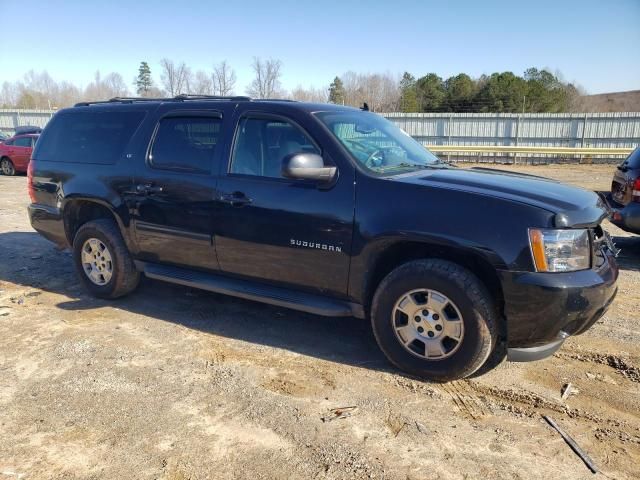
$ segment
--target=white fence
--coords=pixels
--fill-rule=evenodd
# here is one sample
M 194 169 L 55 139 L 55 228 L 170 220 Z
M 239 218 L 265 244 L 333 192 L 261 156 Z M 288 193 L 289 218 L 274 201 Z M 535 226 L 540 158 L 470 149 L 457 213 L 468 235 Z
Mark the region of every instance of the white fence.
M 592 148 L 633 148 L 640 145 L 640 112 L 623 113 L 545 114 L 441 113 L 382 113 L 385 117 L 394 122 L 424 145 L 513 146 Z M 0 109 L 0 132 L 12 133 L 16 126 L 27 125 L 44 126 L 55 112 L 50 110 L 14 110 Z M 514 161 L 514 154 L 482 153 L 459 153 L 448 157 L 452 160 Z M 519 161 L 529 159 L 557 159 L 562 157 L 539 154 L 524 155 L 518 154 Z M 601 161 L 619 161 L 620 158 L 594 157 Z M 568 160 L 576 160 L 575 156 L 563 157 Z
M 14 132 L 16 127 L 21 126 L 35 126 L 44 127 L 55 112 L 52 110 L 20 110 L 0 109 L 0 133 L 10 134 Z

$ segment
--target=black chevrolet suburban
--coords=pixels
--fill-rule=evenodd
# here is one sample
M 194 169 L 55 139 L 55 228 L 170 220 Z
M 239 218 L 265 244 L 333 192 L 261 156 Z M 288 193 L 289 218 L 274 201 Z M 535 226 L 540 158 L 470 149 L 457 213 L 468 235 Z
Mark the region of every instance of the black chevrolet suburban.
M 439 381 L 466 377 L 494 361 L 495 354 L 516 361 L 536 360 L 554 353 L 568 336 L 582 333 L 603 315 L 615 296 L 618 271 L 612 243 L 600 224 L 608 212 L 597 194 L 538 177 L 479 168 L 459 169 L 444 163 L 392 123 L 371 112 L 335 105 L 230 97 L 181 96 L 165 99 L 116 98 L 106 102 L 84 103 L 59 111 L 47 125 L 34 151 L 28 174 L 31 225 L 58 246 L 71 247 L 78 276 L 92 295 L 114 299 L 135 290 L 142 273 L 148 277 L 322 315 L 368 318 L 380 348 L 394 365 L 411 374 Z

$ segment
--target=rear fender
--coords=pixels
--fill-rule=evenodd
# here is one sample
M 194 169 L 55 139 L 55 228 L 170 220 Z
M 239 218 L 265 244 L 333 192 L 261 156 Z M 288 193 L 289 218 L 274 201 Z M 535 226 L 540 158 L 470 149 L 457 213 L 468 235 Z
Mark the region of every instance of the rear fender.
M 116 222 L 128 248 L 132 250 L 132 245 L 129 237 L 130 217 L 128 209 L 122 201 L 115 205 L 99 197 L 75 194 L 64 196 L 60 208 L 64 222 L 65 232 L 69 245 L 73 245 L 73 222 L 79 210 L 83 205 L 92 204 L 98 205 L 109 211 L 115 222 Z

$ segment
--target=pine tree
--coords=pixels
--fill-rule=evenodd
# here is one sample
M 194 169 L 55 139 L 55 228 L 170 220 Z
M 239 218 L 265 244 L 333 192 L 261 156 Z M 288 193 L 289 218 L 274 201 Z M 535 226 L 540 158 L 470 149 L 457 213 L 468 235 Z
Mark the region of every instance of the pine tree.
M 430 73 L 416 80 L 416 89 L 418 100 L 418 104 L 423 112 L 441 112 L 446 93 L 444 87 L 442 78 L 434 73 Z
M 329 90 L 329 102 L 335 104 L 344 105 L 345 101 L 345 90 L 341 79 L 336 76 L 334 80 L 330 85 Z
M 400 94 L 400 110 L 405 113 L 418 112 L 419 110 L 416 88 L 416 81 L 413 75 L 407 72 L 405 72 L 399 84 Z
M 137 88 L 137 93 L 142 96 L 146 96 L 152 87 L 153 84 L 151 76 L 151 71 L 149 66 L 147 62 L 141 61 L 139 68 L 139 72 L 135 83 Z

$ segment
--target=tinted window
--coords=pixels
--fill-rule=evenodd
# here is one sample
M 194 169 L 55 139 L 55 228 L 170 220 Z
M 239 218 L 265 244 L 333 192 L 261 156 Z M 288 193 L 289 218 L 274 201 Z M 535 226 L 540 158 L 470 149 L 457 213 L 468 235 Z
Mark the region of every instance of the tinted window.
M 32 146 L 31 139 L 30 137 L 20 137 L 15 140 L 14 146 L 26 147 L 30 147 Z
M 80 163 L 115 163 L 122 154 L 131 137 L 144 117 L 144 112 L 132 111 L 105 112 L 87 111 L 67 111 L 56 115 L 49 123 L 37 143 L 33 158 L 41 160 Z
M 320 152 L 311 140 L 299 127 L 286 121 L 257 118 L 245 118 L 240 121 L 237 131 L 232 164 L 230 169 L 231 173 L 281 178 L 281 172 L 282 160 L 289 154 L 301 152 L 311 152 L 320 154 Z
M 205 173 L 211 172 L 212 164 L 216 147 L 219 141 L 222 120 L 218 118 L 206 117 L 169 117 L 161 120 L 155 138 L 150 155 L 150 159 L 153 166 L 159 168 Z

